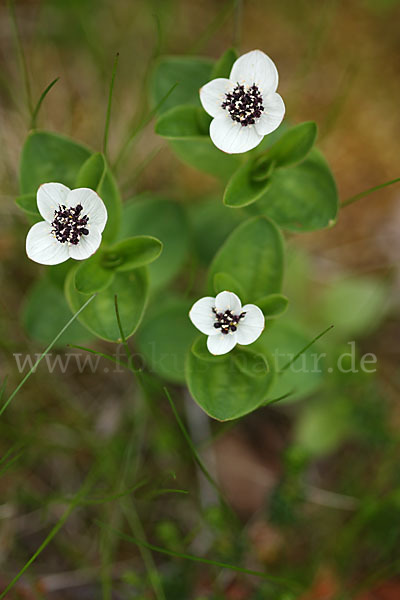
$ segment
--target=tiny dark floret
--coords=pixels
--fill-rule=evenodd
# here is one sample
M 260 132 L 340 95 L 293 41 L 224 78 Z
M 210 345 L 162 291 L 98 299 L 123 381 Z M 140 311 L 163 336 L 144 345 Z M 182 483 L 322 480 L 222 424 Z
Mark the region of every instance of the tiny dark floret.
M 233 91 L 225 94 L 225 99 L 221 106 L 224 109 L 228 111 L 232 120 L 239 123 L 243 126 L 253 125 L 261 116 L 264 109 L 262 96 L 258 87 L 254 84 L 245 88 L 245 86 L 238 83 L 237 84 Z
M 237 326 L 240 320 L 245 316 L 246 312 L 242 312 L 239 316 L 234 314 L 228 309 L 223 313 L 218 313 L 214 307 L 212 310 L 215 315 L 216 319 L 214 323 L 214 328 L 221 329 L 221 333 L 226 334 L 230 332 L 234 332 L 237 330 Z
M 82 205 L 78 204 L 77 206 L 68 208 L 64 205 L 59 205 L 59 209 L 55 211 L 54 218 L 51 224 L 53 228 L 52 232 L 56 239 L 61 243 L 68 243 L 74 245 L 78 244 L 82 235 L 88 235 L 89 231 L 87 225 L 90 217 L 81 214 L 83 209 Z

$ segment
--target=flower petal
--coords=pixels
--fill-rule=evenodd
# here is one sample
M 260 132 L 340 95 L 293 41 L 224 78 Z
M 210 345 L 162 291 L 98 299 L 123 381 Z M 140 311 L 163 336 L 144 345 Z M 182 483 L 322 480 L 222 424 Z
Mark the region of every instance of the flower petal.
M 246 313 L 245 317 L 240 322 L 236 333 L 237 337 L 237 341 L 239 344 L 246 345 L 253 343 L 261 334 L 264 328 L 265 322 L 264 316 L 260 308 L 252 304 L 248 304 L 243 307 L 242 311 Z
M 67 201 L 69 207 L 74 207 L 81 203 L 83 208 L 82 215 L 86 215 L 89 216 L 89 228 L 94 226 L 100 233 L 103 231 L 107 221 L 107 210 L 103 201 L 96 192 L 89 188 L 78 188 L 71 191 L 68 196 Z
M 276 91 L 279 79 L 278 72 L 274 63 L 265 53 L 259 50 L 254 50 L 243 55 L 237 59 L 233 65 L 230 75 L 230 80 L 235 83 L 251 85 L 256 84 L 263 94 L 270 94 Z
M 93 228 L 89 230 L 89 235 L 82 235 L 79 241 L 76 245 L 71 244 L 68 246 L 69 256 L 74 259 L 79 260 L 83 260 L 89 257 L 95 253 L 100 246 L 102 237 L 100 232 L 97 228 Z
M 217 329 L 214 327 L 215 315 L 212 309 L 215 307 L 215 298 L 211 297 L 205 297 L 198 300 L 192 307 L 189 313 L 189 318 L 198 330 L 207 335 L 215 335 L 219 333 Z
M 259 135 L 255 129 L 254 125 L 243 126 L 239 123 L 232 120 L 229 115 L 213 119 L 210 125 L 210 135 L 211 139 L 217 148 L 229 154 L 242 153 L 255 148 L 261 141 L 263 136 Z
M 55 212 L 60 207 L 58 206 L 66 203 L 66 199 L 70 191 L 68 187 L 60 183 L 52 183 L 54 182 L 42 184 L 37 191 L 37 204 L 39 212 L 44 219 L 50 223 L 53 221 Z
M 30 259 L 38 263 L 46 265 L 53 265 L 61 263 L 67 260 L 69 257 L 67 244 L 65 244 L 58 242 L 52 233 L 52 226 L 46 221 L 42 221 L 32 226 L 27 235 L 26 242 L 26 253 Z
M 227 291 L 223 291 L 218 294 L 215 299 L 215 307 L 218 312 L 224 312 L 227 310 L 231 310 L 235 314 L 239 314 L 242 310 L 241 302 L 239 298 L 235 293 Z
M 224 100 L 226 93 L 232 91 L 234 85 L 229 79 L 221 78 L 217 78 L 204 85 L 200 90 L 200 100 L 206 112 L 213 117 L 224 115 L 224 110 L 221 105 Z
M 285 112 L 285 106 L 283 100 L 279 94 L 275 93 L 263 98 L 264 110 L 260 118 L 256 121 L 255 126 L 257 132 L 261 135 L 266 135 L 277 129 L 283 119 Z
M 221 334 L 209 336 L 207 340 L 207 347 L 211 354 L 216 355 L 221 355 L 227 353 L 234 348 L 237 342 L 236 333 Z

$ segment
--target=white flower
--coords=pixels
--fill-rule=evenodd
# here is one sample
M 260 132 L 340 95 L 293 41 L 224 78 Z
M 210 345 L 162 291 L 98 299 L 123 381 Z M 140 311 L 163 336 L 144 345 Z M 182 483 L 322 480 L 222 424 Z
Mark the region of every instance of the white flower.
M 204 297 L 197 301 L 190 310 L 189 316 L 193 324 L 203 333 L 208 335 L 207 346 L 211 354 L 218 355 L 225 354 L 234 348 L 236 344 L 247 345 L 253 343 L 261 334 L 264 328 L 265 321 L 264 316 L 260 308 L 253 304 L 247 304 L 242 307 L 241 302 L 237 295 L 228 291 L 222 291 L 215 297 Z
M 262 140 L 264 136 L 272 132 L 280 125 L 285 113 L 285 105 L 280 95 L 276 93 L 278 82 L 278 73 L 274 63 L 266 54 L 259 50 L 254 50 L 243 55 L 236 60 L 232 67 L 229 79 L 218 78 L 209 82 L 200 89 L 200 99 L 204 109 L 213 119 L 210 125 L 210 137 L 214 144 L 221 150 L 227 153 L 243 153 L 256 147 Z
M 96 192 L 88 188 L 80 188 L 72 190 L 60 183 L 45 183 L 39 187 L 37 194 L 37 204 L 39 212 L 45 220 L 37 223 L 30 228 L 26 240 L 26 252 L 30 259 L 41 264 L 50 265 L 60 264 L 70 258 L 81 260 L 88 258 L 99 248 L 101 241 L 101 236 L 107 221 L 107 211 L 103 202 Z

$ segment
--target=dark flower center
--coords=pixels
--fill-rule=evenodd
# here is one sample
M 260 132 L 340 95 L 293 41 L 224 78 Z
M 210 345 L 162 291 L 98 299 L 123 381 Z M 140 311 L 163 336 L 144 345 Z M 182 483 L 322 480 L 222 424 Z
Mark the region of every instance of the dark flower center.
M 59 209 L 55 211 L 54 218 L 51 224 L 53 226 L 52 233 L 59 242 L 64 243 L 68 243 L 74 245 L 78 244 L 82 235 L 88 235 L 89 233 L 87 226 L 89 219 L 88 215 L 82 215 L 83 208 L 79 203 L 77 206 L 68 208 L 64 205 L 59 205 Z
M 228 111 L 232 120 L 237 122 L 244 126 L 253 125 L 261 116 L 264 109 L 262 102 L 262 96 L 257 86 L 254 84 L 245 88 L 246 86 L 237 84 L 233 91 L 225 94 L 225 99 L 221 106 L 224 109 Z
M 217 312 L 216 308 L 212 308 L 213 312 L 215 315 L 216 319 L 214 323 L 214 328 L 222 330 L 221 333 L 226 334 L 230 332 L 236 332 L 239 321 L 244 318 L 246 312 L 242 312 L 240 315 L 236 315 L 231 312 L 231 310 L 227 310 L 223 313 L 221 312 Z

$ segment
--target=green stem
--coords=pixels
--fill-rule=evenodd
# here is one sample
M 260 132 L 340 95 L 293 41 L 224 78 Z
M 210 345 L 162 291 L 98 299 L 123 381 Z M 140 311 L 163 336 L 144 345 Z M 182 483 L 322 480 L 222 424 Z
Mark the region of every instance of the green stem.
M 400 177 L 392 180 L 379 185 L 375 186 L 357 194 L 349 198 L 341 203 L 341 209 L 352 204 L 362 198 L 374 192 L 396 183 L 400 181 Z
M 112 101 L 113 96 L 114 84 L 118 62 L 119 56 L 118 52 L 115 57 L 112 74 L 110 85 L 108 101 L 105 126 L 103 141 L 103 154 L 107 157 L 108 142 L 110 119 L 111 115 Z
M 281 374 L 282 373 L 288 369 L 293 363 L 317 341 L 322 337 L 335 326 L 331 325 L 324 330 L 324 331 L 319 334 L 308 344 L 293 357 L 283 368 L 279 373 Z M 278 398 L 276 401 L 277 401 L 283 398 Z
M 44 99 L 53 86 L 57 83 L 60 78 L 58 77 L 57 77 L 48 85 L 41 95 L 37 104 L 34 110 L 33 111 L 31 121 L 31 129 L 35 129 L 36 127 L 36 123 L 38 114 Z

